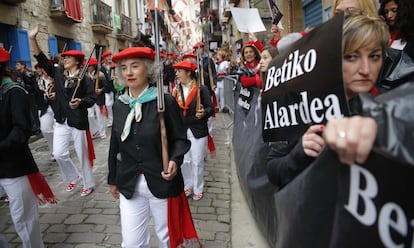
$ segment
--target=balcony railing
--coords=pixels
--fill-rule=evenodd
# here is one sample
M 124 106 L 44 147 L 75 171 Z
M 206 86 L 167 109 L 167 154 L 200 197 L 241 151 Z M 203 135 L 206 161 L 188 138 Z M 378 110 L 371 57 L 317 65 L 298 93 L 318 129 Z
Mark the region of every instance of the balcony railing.
M 24 2 L 27 0 L 4 0 L 0 2 L 4 2 L 5 4 L 16 5 Z
M 129 40 L 133 41 L 132 32 L 131 23 L 131 19 L 123 14 L 121 14 L 120 17 L 120 28 L 117 29 L 117 37 L 118 39 Z
M 113 28 L 112 27 L 112 16 L 111 12 L 112 10 L 111 6 L 110 6 L 99 0 L 92 0 L 92 30 L 95 32 L 101 33 L 105 34 L 112 33 Z

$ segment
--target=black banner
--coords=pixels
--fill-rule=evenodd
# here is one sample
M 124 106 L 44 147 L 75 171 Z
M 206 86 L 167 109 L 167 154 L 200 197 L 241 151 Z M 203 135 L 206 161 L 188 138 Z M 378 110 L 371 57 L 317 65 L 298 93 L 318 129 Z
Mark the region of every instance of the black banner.
M 343 16 L 339 15 L 317 28 L 293 44 L 273 60 L 269 66 L 262 94 L 263 139 L 267 142 L 274 141 L 297 141 L 310 125 L 325 123 L 328 119 L 341 118 L 348 113 L 347 105 L 342 78 L 342 30 Z
M 413 236 L 414 202 L 411 197 L 414 181 L 414 167 L 407 165 L 380 151 L 374 151 L 365 164 L 348 166 L 340 163 L 333 151 L 327 150 L 306 170 L 280 191 L 274 195 L 277 215 L 277 231 L 275 247 L 330 247 L 335 248 L 364 247 L 411 247 Z
M 274 0 L 268 0 L 268 3 L 270 11 L 272 18 L 272 22 L 273 24 L 278 25 L 279 21 L 282 19 L 283 15 L 282 13 L 277 6 Z

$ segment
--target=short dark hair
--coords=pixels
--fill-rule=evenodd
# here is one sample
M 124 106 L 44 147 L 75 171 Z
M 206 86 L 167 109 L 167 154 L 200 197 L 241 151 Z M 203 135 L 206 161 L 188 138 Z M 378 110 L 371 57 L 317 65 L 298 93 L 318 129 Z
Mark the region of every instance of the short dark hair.
M 20 63 L 22 65 L 26 67 L 26 62 L 21 60 L 17 60 L 16 63 Z

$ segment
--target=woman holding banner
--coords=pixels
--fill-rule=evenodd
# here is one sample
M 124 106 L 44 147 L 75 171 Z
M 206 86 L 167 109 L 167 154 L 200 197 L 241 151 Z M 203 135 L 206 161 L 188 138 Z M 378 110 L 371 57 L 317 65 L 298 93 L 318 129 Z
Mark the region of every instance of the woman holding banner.
M 359 15 L 357 16 L 350 16 L 345 20 L 343 28 L 343 61 L 342 65 L 343 79 L 346 90 L 346 95 L 353 115 L 361 114 L 361 109 L 359 101 L 358 94 L 363 93 L 377 93 L 374 87 L 382 66 L 384 52 L 388 45 L 389 37 L 386 25 L 380 18 Z M 322 136 L 324 129 L 324 125 L 312 125 L 308 129 L 297 143 L 288 144 L 286 143 L 278 143 L 274 144 L 268 156 L 267 169 L 268 177 L 273 184 L 283 187 L 291 181 L 302 171 L 310 165 L 320 154 L 326 146 L 326 142 Z M 331 144 L 334 142 L 329 138 Z M 343 136 L 343 132 L 339 135 Z
M 108 162 L 109 171 L 108 176 L 109 190 L 115 199 L 119 199 L 121 220 L 122 238 L 122 247 L 149 247 L 150 234 L 149 229 L 149 220 L 151 214 L 155 228 L 155 232 L 159 242 L 159 247 L 177 247 L 187 240 L 194 240 L 198 243 L 197 237 L 186 197 L 184 193 L 184 184 L 180 168 L 184 155 L 190 147 L 190 143 L 187 139 L 177 104 L 170 95 L 165 94 L 165 122 L 168 147 L 163 147 L 161 139 L 159 114 L 157 110 L 157 91 L 154 85 L 156 77 L 156 68 L 154 61 L 155 54 L 151 48 L 143 47 L 130 47 L 114 55 L 112 59 L 117 65 L 117 72 L 119 72 L 118 83 L 127 85 L 125 91 L 113 105 L 114 115 Z M 168 149 L 168 168 L 164 172 L 162 154 L 163 149 Z

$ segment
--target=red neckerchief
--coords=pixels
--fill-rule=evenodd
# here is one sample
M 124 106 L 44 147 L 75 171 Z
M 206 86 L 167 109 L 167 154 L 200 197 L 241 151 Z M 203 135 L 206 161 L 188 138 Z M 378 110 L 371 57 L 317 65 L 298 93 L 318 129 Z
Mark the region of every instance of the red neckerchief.
M 180 85 L 178 85 L 174 88 L 173 93 L 173 95 L 177 102 L 180 108 L 183 109 L 183 115 L 185 116 L 187 115 L 187 111 L 189 108 L 189 106 L 192 101 L 196 96 L 198 91 L 198 87 L 195 81 L 193 80 L 191 83 L 190 87 L 190 91 L 187 97 L 184 102 L 184 98 L 183 94 L 182 89 L 179 89 Z
M 253 65 L 250 64 L 252 63 L 245 62 L 244 64 L 247 68 L 252 69 L 257 67 L 258 62 L 256 59 L 253 63 Z

